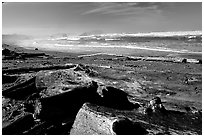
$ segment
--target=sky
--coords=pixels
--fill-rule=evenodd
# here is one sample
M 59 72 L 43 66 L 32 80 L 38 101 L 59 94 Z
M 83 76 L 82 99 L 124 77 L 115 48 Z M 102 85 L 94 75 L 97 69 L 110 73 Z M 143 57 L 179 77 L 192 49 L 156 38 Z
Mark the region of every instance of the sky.
M 202 30 L 202 2 L 189 3 L 191 2 L 180 2 L 182 3 L 174 2 L 165 2 L 161 3 L 157 2 L 119 2 L 121 3 L 113 2 L 109 2 L 105 3 L 99 2 L 78 2 L 74 3 L 68 2 L 47 3 L 37 2 L 27 2 L 22 3 L 18 2 L 7 2 L 2 5 L 2 24 L 3 34 L 17 34 L 40 35 L 54 34 L 59 33 L 78 34 L 91 31 L 101 31 L 105 33 L 129 33 L 168 31 L 183 31 Z

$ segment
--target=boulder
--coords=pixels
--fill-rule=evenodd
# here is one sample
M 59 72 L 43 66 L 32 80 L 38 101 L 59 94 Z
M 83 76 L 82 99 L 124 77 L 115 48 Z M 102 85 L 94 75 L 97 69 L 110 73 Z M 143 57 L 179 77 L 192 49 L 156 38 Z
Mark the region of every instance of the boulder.
M 38 90 L 41 90 L 40 94 L 40 98 L 37 102 L 39 104 L 33 103 L 34 108 L 34 112 L 39 112 L 35 115 L 39 116 L 39 118 L 49 120 L 62 120 L 67 118 L 71 118 L 71 119 L 75 117 L 77 113 L 84 103 L 88 102 L 99 105 L 117 109 L 122 110 L 129 110 L 140 107 L 138 106 L 140 105 L 131 103 L 127 98 L 128 94 L 121 90 L 110 86 L 100 85 L 89 77 L 83 72 L 79 71 L 75 71 L 72 69 L 67 70 L 43 71 L 38 73 L 36 77 L 36 86 Z
M 90 85 L 92 81 L 85 73 L 81 72 L 74 71 L 73 69 L 65 69 L 63 70 L 44 71 L 39 71 L 41 72 L 37 73 L 36 80 L 36 88 L 40 90 L 47 89 L 43 91 L 45 92 L 41 92 L 41 96 L 43 97 L 47 97 L 52 96 L 66 92 L 70 90 L 71 89 L 81 86 L 86 86 Z
M 115 133 L 115 134 L 120 135 L 143 135 L 148 134 L 148 133 L 145 128 L 144 128 L 139 124 L 141 123 L 131 121 L 131 120 L 125 117 L 121 117 L 123 118 L 119 118 L 113 123 L 112 128 Z
M 155 97 L 151 100 L 150 100 L 148 104 L 146 109 L 146 113 L 149 115 L 151 115 L 151 113 L 153 113 L 158 112 L 166 115 L 167 113 L 167 111 L 163 105 L 160 98 L 159 97 Z
M 57 94 L 47 97 L 40 98 L 39 101 L 35 101 L 38 103 L 36 104 L 34 104 L 35 110 L 35 112 L 38 112 L 38 118 L 39 118 L 51 121 L 58 121 L 63 120 L 69 118 L 71 119 L 75 117 L 78 111 L 84 103 L 88 101 L 92 101 L 99 100 L 98 95 L 96 92 L 97 88 L 97 84 L 94 82 L 88 86 L 81 86 L 74 88 L 70 91 L 59 94 Z
M 103 86 L 101 87 L 103 88 L 99 87 L 97 92 L 100 94 L 101 98 L 102 98 L 100 102 L 98 101 L 93 103 L 97 103 L 96 104 L 112 108 L 123 110 L 127 110 L 136 109 L 140 107 L 140 105 L 138 104 L 134 104 L 129 101 L 127 97 L 128 95 L 127 93 L 121 90 L 114 87 L 108 86 Z
M 127 97 L 128 95 L 127 93 L 119 89 L 110 86 L 106 86 L 101 84 L 100 85 L 91 78 L 85 73 L 80 71 L 75 71 L 72 69 L 65 69 L 67 70 L 46 71 L 42 71 L 37 74 L 36 79 L 36 86 L 38 90 L 42 90 L 40 93 L 41 98 L 44 98 L 53 96 L 61 94 L 66 92 L 70 92 L 67 94 L 74 94 L 76 98 L 71 98 L 71 100 L 76 99 L 74 100 L 79 100 L 79 96 L 84 102 L 82 103 L 89 102 L 95 103 L 97 104 L 114 108 L 119 109 L 129 109 L 138 108 L 139 106 L 138 104 L 134 104 L 130 103 Z

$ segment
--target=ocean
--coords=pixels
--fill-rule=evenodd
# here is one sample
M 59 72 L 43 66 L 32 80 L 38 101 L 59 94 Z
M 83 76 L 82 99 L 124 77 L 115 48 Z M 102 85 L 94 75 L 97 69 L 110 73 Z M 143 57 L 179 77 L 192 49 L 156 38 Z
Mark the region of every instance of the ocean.
M 105 53 L 109 54 L 142 55 L 147 54 L 153 56 L 157 56 L 157 54 L 161 55 L 162 54 L 166 55 L 183 54 L 195 54 L 202 55 L 202 33 L 197 34 L 179 35 L 142 35 L 144 36 L 139 35 L 125 34 L 121 35 L 113 34 L 101 35 L 79 36 L 58 37 L 52 38 L 54 37 L 49 37 L 41 39 L 32 39 L 21 41 L 19 45 L 24 47 L 30 49 L 38 48 L 40 50 L 57 51 L 70 53 Z

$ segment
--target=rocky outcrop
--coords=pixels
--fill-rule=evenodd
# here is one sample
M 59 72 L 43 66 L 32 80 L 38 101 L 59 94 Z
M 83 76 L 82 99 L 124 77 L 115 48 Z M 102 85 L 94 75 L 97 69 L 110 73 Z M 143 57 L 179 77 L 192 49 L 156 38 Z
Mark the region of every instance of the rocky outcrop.
M 3 104 L 2 108 L 3 126 L 3 134 L 70 134 L 76 134 L 85 135 L 83 134 L 125 135 L 164 134 L 190 134 L 201 134 L 200 128 L 202 111 L 197 111 L 193 108 L 186 108 L 187 114 L 171 110 L 166 110 L 160 98 L 156 97 L 149 101 L 141 99 L 140 97 L 137 98 L 133 95 L 131 96 L 124 91 L 109 85 L 105 85 L 104 79 L 99 79 L 90 76 L 91 68 L 81 64 L 77 65 L 71 64 L 71 68 L 70 65 L 64 65 L 62 69 L 44 70 L 37 73 L 31 73 L 23 75 L 3 75 L 3 79 L 8 79 L 7 83 L 16 83 L 13 87 L 3 90 Z M 199 126 L 192 130 L 190 129 L 192 124 Z M 132 103 L 127 99 L 131 99 Z M 191 80 L 196 81 L 196 78 Z M 70 69 L 63 69 L 67 67 Z
M 39 104 L 35 106 L 35 110 L 39 108 L 39 114 L 36 114 L 42 119 L 57 120 L 66 118 L 68 116 L 73 118 L 84 103 L 88 102 L 99 105 L 117 109 L 124 110 L 129 110 L 140 107 L 138 106 L 140 105 L 131 103 L 127 98 L 128 94 L 121 90 L 110 86 L 100 85 L 85 74 L 84 72 L 78 71 L 77 72 L 72 69 L 67 70 L 44 71 L 38 73 L 36 77 L 36 86 L 38 90 L 41 90 L 40 94 Z
M 90 86 L 88 85 L 92 84 L 92 79 L 88 77 L 85 73 L 81 72 L 77 72 L 72 69 L 65 69 L 63 70 L 45 71 L 39 71 L 41 72 L 37 73 L 36 80 L 36 86 L 38 90 L 46 89 L 46 90 L 41 92 L 40 94 L 42 98 L 45 97 L 53 96 L 59 94 L 70 91 L 72 89 L 80 86 L 81 87 Z
M 159 97 L 155 97 L 151 100 L 150 100 L 145 111 L 147 115 L 152 115 L 152 113 L 163 113 L 161 114 L 167 115 L 167 111 L 163 105 L 160 98 Z
M 59 121 L 68 118 L 73 119 L 76 115 L 79 109 L 80 109 L 84 102 L 86 102 L 90 100 L 92 101 L 97 100 L 98 95 L 97 94 L 95 91 L 97 90 L 97 86 L 96 83 L 94 83 L 87 86 L 83 86 L 74 88 L 71 90 L 70 91 L 58 94 L 59 93 L 53 93 L 56 95 L 50 94 L 48 95 L 50 96 L 44 97 L 39 99 L 38 104 L 39 105 L 35 105 L 35 112 L 38 112 L 38 118 L 47 120 L 52 121 Z
M 130 120 L 129 119 L 122 116 L 115 116 L 113 112 L 109 111 L 104 107 L 99 106 L 87 103 L 85 103 L 81 109 L 79 111 L 77 115 L 74 123 L 70 132 L 71 135 L 122 135 L 135 134 L 133 135 L 142 134 L 147 134 L 148 132 L 139 124 Z

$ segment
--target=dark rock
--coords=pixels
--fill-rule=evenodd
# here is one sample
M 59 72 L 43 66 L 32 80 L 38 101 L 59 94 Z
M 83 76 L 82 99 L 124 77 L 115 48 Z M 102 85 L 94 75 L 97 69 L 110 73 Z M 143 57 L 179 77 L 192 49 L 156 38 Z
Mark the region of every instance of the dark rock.
M 187 59 L 184 58 L 182 61 L 182 63 L 187 63 Z
M 198 64 L 202 64 L 202 60 L 201 59 L 197 60 L 199 61 Z
M 18 54 L 17 53 L 6 48 L 2 50 L 2 55 L 7 56 L 17 56 Z
M 88 86 L 80 86 L 73 89 L 68 92 L 66 92 L 59 94 L 51 95 L 51 96 L 39 99 L 38 105 L 36 105 L 36 112 L 39 112 L 39 116 L 38 117 L 42 119 L 55 121 L 57 120 L 59 121 L 64 119 L 69 118 L 73 119 L 76 115 L 79 109 L 80 109 L 84 102 L 97 100 L 98 96 L 99 97 L 97 93 L 96 92 L 97 88 L 97 84 L 95 84 L 94 82 Z
M 121 90 L 110 86 L 105 87 L 107 86 L 102 85 L 98 86 L 96 82 L 93 82 L 91 78 L 86 75 L 85 73 L 77 71 L 77 72 L 70 69 L 71 70 L 66 70 L 48 71 L 44 71 L 37 74 L 36 82 L 36 86 L 39 90 L 42 89 L 46 89 L 40 93 L 40 94 L 42 98 L 57 95 L 66 92 L 70 92 L 69 94 L 73 93 L 76 94 L 76 97 L 85 95 L 86 96 L 84 101 L 88 102 L 92 102 L 97 104 L 114 108 L 119 109 L 131 109 L 140 107 L 137 104 L 135 105 L 129 102 L 128 97 L 127 99 L 128 94 Z M 93 87 L 94 84 L 95 86 L 95 91 L 76 91 L 78 90 L 82 88 L 82 89 L 86 87 L 87 88 Z M 91 97 L 92 100 L 87 100 Z M 92 97 L 92 96 L 96 97 L 96 99 Z M 82 92 L 84 93 L 79 93 Z
M 115 121 L 112 126 L 113 131 L 117 134 L 115 135 L 143 135 L 148 134 L 148 133 L 145 128 L 142 127 L 139 123 L 135 122 L 132 121 L 125 117 L 121 118 L 120 118 Z
M 149 115 L 151 115 L 151 113 L 158 112 L 160 112 L 166 115 L 167 114 L 167 110 L 165 108 L 162 104 L 161 99 L 158 97 L 153 98 L 148 104 L 148 107 L 147 107 L 145 112 Z
M 75 117 L 78 111 L 85 102 L 88 102 L 112 108 L 124 110 L 129 110 L 140 107 L 136 104 L 132 104 L 127 98 L 128 94 L 123 91 L 110 86 L 106 87 L 102 85 L 99 85 L 90 78 L 84 73 L 78 71 L 76 72 L 71 69 L 69 70 L 45 71 L 37 74 L 36 82 L 36 86 L 38 90 L 43 89 L 40 93 L 40 98 L 39 100 L 40 104 L 39 117 L 43 119 L 55 120 L 59 119 L 63 119 L 69 116 L 71 118 Z
M 108 87 L 103 87 L 100 92 L 102 99 L 99 103 L 98 101 L 97 104 L 104 106 L 113 108 L 118 109 L 130 110 L 131 109 L 138 108 L 139 106 L 138 104 L 134 104 L 130 102 L 129 103 L 128 97 L 127 99 L 128 94 L 121 90 L 110 86 L 106 86 Z

